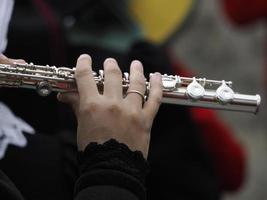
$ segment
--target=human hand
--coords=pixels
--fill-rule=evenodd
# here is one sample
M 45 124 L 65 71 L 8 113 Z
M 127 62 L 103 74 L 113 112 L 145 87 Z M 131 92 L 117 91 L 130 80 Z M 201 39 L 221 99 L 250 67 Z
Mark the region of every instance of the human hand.
M 78 150 L 84 150 L 87 145 L 92 142 L 96 142 L 101 144 L 113 138 L 120 142 L 125 144 L 132 150 L 140 150 L 147 159 L 150 139 L 150 133 L 153 121 L 159 108 L 162 96 L 162 86 L 161 75 L 157 72 L 150 77 L 150 88 L 148 100 L 143 105 L 143 100 L 139 94 L 135 93 L 130 93 L 125 97 L 123 97 L 122 84 L 122 74 L 116 61 L 110 58 L 105 60 L 104 65 L 105 82 L 103 95 L 99 93 L 93 75 L 91 66 L 92 64 L 91 58 L 87 55 L 81 55 L 78 60 L 75 72 L 75 76 L 78 90 L 78 93 L 62 93 L 58 95 L 59 101 L 70 104 L 74 110 L 78 121 L 77 136 Z M 130 68 L 130 86 L 128 91 L 133 90 L 138 91 L 144 95 L 146 89 L 145 82 L 145 78 L 143 74 L 143 65 L 138 61 L 132 61 Z
M 27 63 L 22 59 L 13 59 L 9 58 L 2 54 L 0 54 L 0 64 L 12 64 L 16 62 L 17 63 Z

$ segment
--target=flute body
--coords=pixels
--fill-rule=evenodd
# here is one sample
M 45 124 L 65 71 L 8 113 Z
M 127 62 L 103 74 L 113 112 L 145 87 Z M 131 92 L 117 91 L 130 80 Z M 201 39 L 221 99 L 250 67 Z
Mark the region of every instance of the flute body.
M 209 80 L 204 78 L 190 78 L 164 74 L 162 75 L 163 93 L 163 103 L 200 107 L 205 108 L 217 109 L 235 111 L 247 112 L 256 114 L 258 112 L 261 101 L 260 95 L 252 95 L 236 93 L 232 89 L 232 82 L 226 81 Z M 67 92 L 76 91 L 75 77 L 74 76 L 75 68 L 72 69 L 64 67 L 46 66 L 30 64 L 23 64 L 15 63 L 10 65 L 4 64 L 0 64 L 0 87 L 6 87 L 27 88 L 36 90 L 40 96 L 48 96 L 52 91 L 59 92 Z M 94 72 L 93 75 L 100 92 L 103 90 L 104 80 L 104 71 L 100 69 L 98 74 Z M 129 74 L 124 72 L 122 84 L 124 94 L 127 90 L 129 85 Z M 146 94 L 148 94 L 150 83 L 146 82 L 147 89 Z

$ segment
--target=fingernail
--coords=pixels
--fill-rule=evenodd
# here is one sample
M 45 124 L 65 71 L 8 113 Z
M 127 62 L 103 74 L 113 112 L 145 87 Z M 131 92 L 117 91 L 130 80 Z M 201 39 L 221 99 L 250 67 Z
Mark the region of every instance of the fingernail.
M 136 68 L 141 68 L 139 69 L 143 70 L 143 66 L 141 62 L 138 60 L 134 60 L 133 62 L 132 60 L 132 65 Z
M 142 64 L 139 60 L 135 60 L 131 62 L 133 63 L 131 64 L 136 65 L 142 65 Z
M 158 72 L 156 72 L 155 71 L 154 76 L 161 78 L 161 74 Z
M 105 59 L 104 63 L 117 63 L 117 61 L 113 58 L 109 58 Z
M 88 59 L 92 58 L 87 54 L 84 54 L 80 55 L 78 59 L 87 59 L 90 58 Z
M 22 59 L 15 59 L 13 63 L 26 64 L 26 61 Z
M 132 60 L 132 66 L 136 69 L 137 69 L 141 71 L 143 71 L 143 67 L 142 63 L 138 60 L 134 60 L 133 62 Z

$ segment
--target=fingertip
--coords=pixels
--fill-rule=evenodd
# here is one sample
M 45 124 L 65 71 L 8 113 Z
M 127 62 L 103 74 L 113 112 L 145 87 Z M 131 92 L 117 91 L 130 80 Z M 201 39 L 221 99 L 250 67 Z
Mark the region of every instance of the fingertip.
M 91 56 L 87 54 L 81 54 L 78 59 L 78 60 L 87 59 L 91 60 Z
M 77 61 L 77 66 L 75 67 L 79 68 L 84 66 L 89 67 L 87 66 L 91 66 L 92 62 L 92 61 L 91 57 L 87 54 L 84 54 L 80 55 Z
M 161 85 L 161 88 L 163 84 L 162 83 L 162 75 L 158 72 L 157 72 L 153 74 L 150 74 L 150 81 L 155 82 L 156 82 Z
M 162 77 L 160 73 L 158 72 L 155 73 L 150 76 L 150 87 L 151 85 L 150 91 L 150 95 L 157 97 L 155 98 L 157 99 L 162 98 L 163 92 L 163 88 Z
M 59 92 L 57 95 L 57 100 L 62 103 L 68 103 L 68 97 L 67 99 L 66 94 L 63 94 Z
M 139 76 L 145 79 L 144 75 L 144 71 L 142 63 L 138 60 L 134 60 L 134 62 L 133 60 L 130 66 L 130 77 L 135 76 Z
M 0 59 L 8 59 L 4 54 L 0 54 Z
M 105 59 L 105 60 L 103 64 L 105 70 L 109 70 L 111 68 L 115 68 L 113 67 L 118 68 L 119 68 L 118 65 L 117 61 L 115 60 L 117 59 L 112 58 L 109 58 Z
M 143 71 L 143 65 L 141 61 L 137 60 L 133 60 L 131 64 L 131 68 L 136 70 L 144 72 Z
M 78 76 L 81 74 L 83 74 L 88 71 L 88 68 L 90 71 L 92 63 L 91 57 L 87 54 L 82 54 L 82 56 L 81 54 L 77 60 L 76 68 L 75 71 L 75 75 Z
M 17 59 L 13 61 L 16 63 L 23 64 L 26 64 L 26 61 L 22 59 Z
M 61 99 L 62 97 L 60 92 L 58 93 L 57 94 L 57 99 L 60 103 L 62 100 Z
M 163 87 L 161 75 L 160 73 L 153 73 L 155 74 L 150 74 L 150 86 L 148 98 L 147 102 L 145 104 L 144 109 L 146 112 L 148 120 L 149 119 L 150 119 L 152 123 L 154 119 L 162 102 L 163 92 Z
M 158 78 L 156 79 L 161 79 L 162 75 L 158 72 L 154 72 L 156 73 L 152 73 L 151 72 L 150 77 Z
M 104 66 L 106 64 L 112 63 L 113 64 L 117 64 L 117 63 L 116 59 L 112 58 L 106 58 L 104 62 Z
M 69 103 L 71 99 L 71 93 L 60 93 L 60 91 L 57 95 L 58 102 L 59 101 L 63 103 Z
M 60 102 L 70 104 L 75 104 L 78 100 L 78 94 L 75 92 L 68 92 L 60 93 L 60 91 L 57 95 L 57 98 Z
M 160 78 L 161 80 L 161 73 L 157 72 L 155 72 L 154 75 L 155 76 Z
M 132 65 L 142 65 L 142 62 L 138 60 L 133 60 L 132 63 Z

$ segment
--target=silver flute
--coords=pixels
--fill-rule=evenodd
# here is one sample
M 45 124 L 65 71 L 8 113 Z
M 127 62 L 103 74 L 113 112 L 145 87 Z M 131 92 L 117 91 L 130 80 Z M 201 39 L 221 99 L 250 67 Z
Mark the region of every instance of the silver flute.
M 194 78 L 182 77 L 175 75 L 170 75 L 164 74 L 162 76 L 163 92 L 163 103 L 174 104 L 224 110 L 245 112 L 257 114 L 261 101 L 260 95 L 254 95 L 242 94 L 234 92 L 232 88 L 232 81 L 226 81 L 210 80 L 203 78 Z M 71 69 L 70 68 L 62 67 L 35 65 L 33 63 L 25 64 L 13 63 L 15 64 L 0 64 L 0 87 L 4 87 L 27 88 L 36 90 L 40 96 L 48 96 L 52 91 L 59 92 L 69 92 L 77 90 L 74 76 L 75 68 Z M 103 92 L 104 78 L 104 71 L 100 69 L 98 74 L 94 72 L 93 75 L 99 90 Z M 123 77 L 122 86 L 125 94 L 130 83 L 128 73 L 124 73 Z M 149 93 L 150 83 L 146 81 L 147 90 L 146 95 Z

